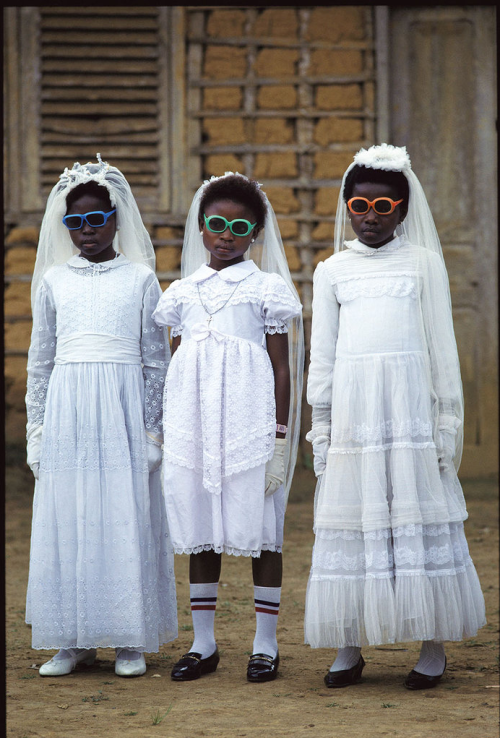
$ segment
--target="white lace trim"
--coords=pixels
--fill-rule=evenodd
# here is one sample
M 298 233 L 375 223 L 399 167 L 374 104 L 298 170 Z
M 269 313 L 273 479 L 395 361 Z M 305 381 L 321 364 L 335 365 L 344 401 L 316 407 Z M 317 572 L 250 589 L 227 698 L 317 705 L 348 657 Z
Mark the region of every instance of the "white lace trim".
M 368 441 L 375 441 L 384 438 L 391 438 L 407 436 L 424 436 L 432 437 L 433 426 L 431 422 L 425 422 L 418 418 L 400 422 L 392 420 L 383 421 L 374 426 L 368 426 L 367 424 L 355 425 L 351 429 L 347 430 L 339 428 L 333 425 L 331 431 L 331 441 L 339 443 L 349 441 L 363 442 Z
M 332 530 L 321 528 L 317 530 L 316 537 L 325 540 L 334 540 L 338 538 L 345 540 L 379 540 L 402 537 L 402 536 L 413 537 L 422 535 L 427 536 L 438 536 L 444 534 L 450 535 L 450 523 L 424 525 L 412 523 L 402 526 L 398 526 L 392 529 L 388 528 L 371 531 L 349 530 L 344 529 Z
M 393 443 L 382 444 L 377 446 L 373 446 L 348 448 L 330 447 L 328 454 L 352 454 L 377 452 L 386 451 L 392 449 L 419 449 L 436 448 L 435 443 L 433 442 L 424 442 L 420 443 L 412 442 L 391 442 Z
M 206 544 L 191 548 L 180 548 L 174 547 L 174 554 L 197 554 L 202 552 L 211 550 L 218 554 L 224 553 L 228 555 L 248 557 L 259 558 L 262 551 L 270 551 L 280 553 L 282 552 L 282 547 L 264 543 L 261 548 L 262 549 L 249 551 L 226 546 L 216 546 L 212 544 Z
M 393 275 L 392 278 L 380 279 L 375 282 L 371 281 L 367 281 L 353 280 L 338 282 L 336 288 L 338 301 L 341 303 L 347 302 L 359 297 L 372 298 L 385 296 L 392 297 L 410 297 L 416 300 L 417 294 L 416 285 L 414 280 Z
M 378 280 L 383 279 L 390 280 L 395 278 L 400 279 L 406 278 L 413 279 L 417 277 L 417 270 L 402 270 L 398 269 L 393 271 L 375 271 L 362 272 L 354 275 L 351 270 L 343 274 L 335 275 L 335 284 L 364 280 L 369 279 Z
M 300 311 L 300 305 L 290 291 L 285 282 L 280 279 L 278 275 L 272 275 L 262 272 L 255 272 L 239 284 L 235 291 L 235 284 L 215 278 L 209 279 L 199 284 L 191 282 L 189 278 L 173 283 L 163 296 L 159 307 L 164 311 L 170 310 L 182 304 L 202 305 L 211 313 L 219 310 L 226 305 L 232 306 L 244 303 L 260 304 L 270 301 L 293 310 L 294 314 Z

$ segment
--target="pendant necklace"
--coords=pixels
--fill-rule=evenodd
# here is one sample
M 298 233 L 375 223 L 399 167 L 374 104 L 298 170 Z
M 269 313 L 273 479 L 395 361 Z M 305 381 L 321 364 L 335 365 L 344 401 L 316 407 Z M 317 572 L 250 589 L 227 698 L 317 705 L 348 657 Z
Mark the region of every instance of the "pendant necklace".
M 201 305 L 208 316 L 207 323 L 208 328 L 211 323 L 213 316 L 224 308 L 229 302 L 235 293 L 239 286 L 247 277 L 245 277 L 238 282 L 235 287 L 230 294 L 221 307 L 216 310 L 212 312 L 208 310 L 201 297 L 199 282 L 197 284 L 197 289 L 200 302 Z

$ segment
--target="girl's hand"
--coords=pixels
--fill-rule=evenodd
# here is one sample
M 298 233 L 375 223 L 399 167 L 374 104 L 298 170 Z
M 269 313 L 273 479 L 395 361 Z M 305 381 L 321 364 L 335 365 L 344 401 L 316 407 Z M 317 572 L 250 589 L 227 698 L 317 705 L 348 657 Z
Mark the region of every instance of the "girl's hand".
M 265 496 L 267 497 L 273 495 L 279 488 L 283 484 L 285 476 L 285 453 L 287 444 L 287 440 L 283 438 L 275 438 L 275 449 L 273 457 L 266 463 L 265 486 Z
M 439 447 L 437 450 L 440 471 L 447 471 L 453 467 L 453 457 L 455 453 L 455 441 L 456 431 L 439 430 Z
M 27 432 L 27 463 L 34 475 L 36 480 L 39 478 L 39 470 L 41 451 L 42 435 L 43 425 L 34 425 L 29 428 Z
M 330 446 L 330 438 L 326 436 L 319 436 L 312 442 L 313 448 L 313 459 L 314 473 L 317 478 L 323 474 L 326 468 L 326 465 L 328 450 Z
M 162 445 L 160 440 L 146 432 L 146 443 L 148 467 L 149 474 L 158 470 L 162 461 Z

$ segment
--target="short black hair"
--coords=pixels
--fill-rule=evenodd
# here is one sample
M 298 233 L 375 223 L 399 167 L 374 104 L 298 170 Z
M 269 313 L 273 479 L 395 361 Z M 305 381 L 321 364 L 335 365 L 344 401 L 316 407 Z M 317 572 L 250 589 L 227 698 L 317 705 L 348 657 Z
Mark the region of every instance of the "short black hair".
M 216 201 L 227 200 L 241 204 L 251 210 L 255 217 L 256 223 L 256 228 L 260 231 L 264 226 L 267 210 L 266 202 L 263 194 L 257 182 L 238 175 L 231 175 L 211 181 L 206 187 L 201 198 L 198 218 L 201 224 L 203 221 L 203 215 L 207 207 Z
M 352 193 L 355 185 L 364 182 L 379 183 L 386 184 L 395 188 L 398 194 L 398 199 L 402 199 L 405 201 L 401 205 L 402 211 L 406 213 L 408 208 L 409 200 L 409 187 L 408 180 L 402 172 L 384 170 L 365 167 L 356 164 L 349 172 L 345 181 L 343 193 L 343 198 L 346 203 L 352 197 Z
M 95 180 L 91 180 L 88 182 L 80 184 L 70 191 L 66 197 L 67 212 L 75 201 L 84 195 L 92 195 L 106 202 L 107 206 L 111 210 L 112 208 L 109 191 L 105 186 L 98 184 Z

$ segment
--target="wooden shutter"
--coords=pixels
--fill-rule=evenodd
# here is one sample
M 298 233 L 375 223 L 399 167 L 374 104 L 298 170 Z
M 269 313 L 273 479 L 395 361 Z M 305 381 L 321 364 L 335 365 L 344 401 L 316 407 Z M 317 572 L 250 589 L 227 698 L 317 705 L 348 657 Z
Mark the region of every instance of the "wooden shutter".
M 159 72 L 159 39 L 158 8 L 150 6 L 136 7 L 65 7 L 40 7 L 41 106 L 40 111 L 41 136 L 40 157 L 42 193 L 45 197 L 68 162 L 95 160 L 96 146 L 103 157 L 125 172 L 136 196 L 143 206 L 155 207 L 159 183 L 159 117 L 158 112 Z

